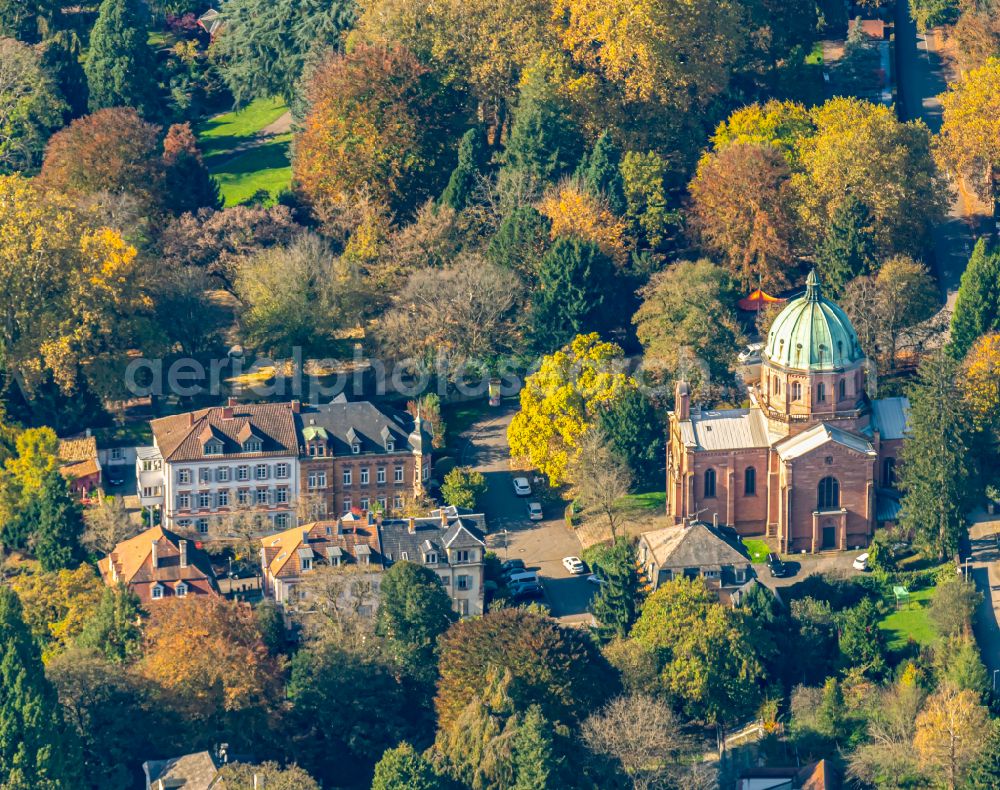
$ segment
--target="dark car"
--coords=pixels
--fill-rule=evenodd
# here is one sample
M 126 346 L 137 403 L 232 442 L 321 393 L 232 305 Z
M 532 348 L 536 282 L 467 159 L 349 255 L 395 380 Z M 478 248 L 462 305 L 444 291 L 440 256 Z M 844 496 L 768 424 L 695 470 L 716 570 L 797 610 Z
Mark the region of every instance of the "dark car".
M 788 569 L 777 553 L 771 553 L 767 554 L 766 562 L 771 576 L 780 578 L 786 576 L 788 573 Z
M 507 575 L 513 571 L 522 570 L 525 568 L 524 560 L 519 558 L 509 559 L 501 564 L 501 573 Z
M 542 598 L 544 594 L 542 586 L 537 582 L 530 582 L 525 584 L 517 585 L 511 590 L 514 600 L 525 600 Z

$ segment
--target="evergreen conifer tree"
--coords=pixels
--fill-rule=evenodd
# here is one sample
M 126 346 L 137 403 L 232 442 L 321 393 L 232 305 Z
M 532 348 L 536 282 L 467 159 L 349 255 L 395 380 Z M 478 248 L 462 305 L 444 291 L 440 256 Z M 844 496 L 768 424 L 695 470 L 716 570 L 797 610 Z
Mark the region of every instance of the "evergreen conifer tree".
M 876 246 L 872 223 L 872 216 L 868 207 L 853 195 L 848 195 L 834 212 L 830 225 L 817 253 L 817 263 L 824 285 L 832 294 L 840 294 L 848 281 L 860 275 L 870 274 L 875 264 Z
M 57 469 L 47 473 L 38 496 L 39 505 L 37 527 L 34 538 L 34 552 L 43 570 L 47 572 L 76 567 L 82 557 L 79 541 L 84 526 L 79 505 L 72 499 L 66 480 Z
M 565 785 L 558 780 L 560 760 L 556 753 L 551 724 L 545 718 L 537 705 L 533 705 L 526 712 L 513 738 L 512 748 L 515 773 L 514 790 L 554 790 Z
M 504 155 L 502 176 L 519 172 L 525 174 L 537 186 L 554 180 L 568 172 L 578 164 L 582 153 L 582 137 L 572 121 L 569 109 L 549 82 L 541 69 L 535 69 L 530 73 L 521 89 Z
M 23 619 L 20 602 L 11 587 L 0 587 L 0 786 L 14 790 L 60 790 L 78 786 L 76 773 L 77 757 L 76 741 L 64 726 L 59 702 L 55 691 L 45 676 L 38 649 Z
M 117 663 L 124 663 L 140 653 L 143 633 L 137 624 L 142 611 L 139 598 L 120 583 L 117 587 L 109 587 L 104 590 L 96 610 L 84 627 L 78 639 L 80 646 L 92 648 L 104 654 L 106 658 Z
M 923 361 L 918 371 L 918 381 L 910 390 L 909 434 L 901 452 L 900 488 L 903 492 L 900 525 L 913 532 L 919 542 L 943 559 L 955 553 L 965 526 L 965 517 L 970 505 L 973 471 L 969 457 L 970 417 L 956 382 L 957 363 L 942 352 Z
M 613 293 L 616 273 L 613 262 L 592 242 L 575 237 L 559 237 L 541 260 L 538 288 L 531 310 L 530 321 L 531 334 L 536 350 L 546 354 L 566 344 L 577 335 L 605 331 L 610 328 L 618 317 L 609 295 Z
M 436 775 L 431 764 L 408 743 L 404 742 L 397 747 L 386 751 L 376 766 L 371 790 L 437 790 L 446 786 L 446 782 Z
M 658 483 L 665 458 L 664 431 L 663 424 L 649 400 L 639 389 L 627 389 L 621 397 L 614 400 L 600 415 L 600 425 L 609 442 L 612 452 L 628 465 L 636 483 L 641 489 Z
M 988 246 L 985 238 L 980 238 L 976 244 L 966 268 L 962 275 L 951 322 L 949 353 L 960 360 L 980 336 L 1000 328 L 1000 250 Z
M 533 276 L 537 274 L 539 261 L 549 245 L 551 224 L 550 220 L 530 205 L 519 205 L 504 218 L 487 248 L 487 256 L 493 262 L 524 274 Z
M 598 624 L 595 630 L 599 638 L 604 641 L 627 636 L 638 615 L 640 600 L 639 583 L 636 566 L 635 549 L 627 538 L 619 537 L 607 552 L 597 573 L 604 581 L 592 600 L 591 609 Z
M 485 164 L 486 148 L 484 135 L 480 127 L 474 127 L 466 132 L 461 139 L 458 150 L 458 162 L 441 197 L 441 203 L 459 211 L 465 208 L 470 199 L 476 183 L 475 178 Z
M 38 43 L 40 31 L 39 21 L 41 17 L 45 17 L 48 6 L 47 0 L 0 0 L 0 38 L 13 38 L 29 44 Z
M 78 35 L 73 30 L 61 30 L 43 43 L 41 49 L 41 64 L 58 88 L 69 109 L 69 120 L 86 114 L 88 107 L 88 90 L 87 79 L 81 61 L 82 46 Z
M 98 16 L 91 33 L 89 50 L 85 68 L 89 89 L 89 107 L 91 111 L 113 107 L 131 107 L 147 118 L 156 114 L 156 94 L 155 63 L 148 45 L 148 34 L 144 8 L 138 0 L 102 0 Z
M 612 212 L 620 216 L 625 216 L 627 205 L 624 192 L 624 184 L 620 169 L 622 157 L 621 153 L 608 131 L 604 131 L 597 139 L 592 149 L 581 161 L 576 173 L 591 194 L 605 197 Z

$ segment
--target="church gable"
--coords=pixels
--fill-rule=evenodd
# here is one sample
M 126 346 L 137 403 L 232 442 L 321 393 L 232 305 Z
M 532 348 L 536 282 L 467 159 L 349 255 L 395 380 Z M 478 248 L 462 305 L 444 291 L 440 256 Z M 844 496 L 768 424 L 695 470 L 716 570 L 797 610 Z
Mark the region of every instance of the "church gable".
M 875 458 L 877 454 L 871 442 L 859 435 L 836 428 L 825 423 L 821 423 L 806 431 L 786 439 L 776 445 L 775 450 L 783 461 L 793 461 L 823 448 L 834 445 L 861 457 Z

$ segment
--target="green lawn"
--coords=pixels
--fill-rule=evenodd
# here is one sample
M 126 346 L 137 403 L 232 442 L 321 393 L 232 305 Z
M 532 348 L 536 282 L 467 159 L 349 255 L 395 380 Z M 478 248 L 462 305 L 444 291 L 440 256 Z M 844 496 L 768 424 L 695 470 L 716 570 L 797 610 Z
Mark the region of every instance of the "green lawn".
M 803 80 L 796 90 L 800 94 L 799 98 L 808 106 L 822 103 L 825 95 L 825 84 L 823 78 L 824 59 L 822 41 L 816 41 L 811 51 L 805 56 Z
M 905 647 L 911 637 L 922 647 L 932 644 L 938 636 L 928 616 L 928 607 L 935 588 L 928 588 L 910 593 L 910 603 L 901 605 L 899 611 L 893 611 L 880 622 L 879 626 L 886 634 L 890 649 L 900 649 Z
M 259 191 L 264 190 L 275 196 L 290 185 L 291 179 L 289 152 L 291 134 L 287 133 L 265 138 L 258 137 L 261 130 L 278 120 L 288 109 L 280 99 L 256 100 L 241 110 L 217 115 L 201 124 L 198 130 L 199 143 L 202 149 L 208 169 L 220 184 L 221 192 L 227 206 L 234 205 L 246 200 Z
M 624 497 L 619 501 L 624 509 L 635 511 L 645 511 L 665 513 L 666 503 L 666 491 L 653 491 L 644 493 L 630 494 Z
M 761 563 L 765 562 L 767 555 L 771 550 L 765 541 L 757 539 L 743 539 L 742 543 L 747 551 L 751 558 L 752 562 L 757 563 Z

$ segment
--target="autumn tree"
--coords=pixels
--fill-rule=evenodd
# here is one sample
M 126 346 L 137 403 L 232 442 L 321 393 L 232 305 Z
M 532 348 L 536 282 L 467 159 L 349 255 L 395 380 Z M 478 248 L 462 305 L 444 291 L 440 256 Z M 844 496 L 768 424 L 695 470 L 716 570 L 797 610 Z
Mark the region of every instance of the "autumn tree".
M 797 200 L 791 182 L 791 170 L 778 148 L 766 143 L 737 143 L 703 156 L 691 186 L 693 218 L 705 248 L 722 256 L 733 276 L 745 290 L 761 285 L 772 291 L 786 288 L 795 258 L 797 226 L 796 206 Z
M 156 606 L 145 628 L 145 651 L 137 667 L 139 675 L 158 686 L 163 704 L 204 728 L 215 728 L 221 732 L 240 733 L 249 743 L 262 725 L 261 719 L 273 701 L 276 668 L 263 642 L 251 607 L 214 596 L 194 596 L 163 601 Z
M 899 253 L 919 254 L 926 246 L 931 227 L 942 215 L 947 189 L 931 157 L 931 134 L 922 121 L 900 122 L 891 108 L 852 98 L 833 98 L 811 112 L 816 133 L 798 140 L 797 156 L 801 172 L 795 180 L 800 195 L 803 229 L 817 246 L 841 204 L 855 198 L 871 212 L 878 251 L 883 256 Z
M 978 339 L 969 351 L 963 363 L 963 393 L 965 401 L 971 412 L 973 424 L 977 431 L 983 432 L 996 437 L 1000 428 L 1000 333 L 991 332 Z
M 708 386 L 711 380 L 727 380 L 732 361 L 732 353 L 742 345 L 742 335 L 733 308 L 737 295 L 733 281 L 726 271 L 706 260 L 694 262 L 681 261 L 654 275 L 640 291 L 643 302 L 633 317 L 638 337 L 646 350 L 646 363 L 667 372 L 672 376 L 684 377 L 702 387 Z
M 85 529 L 81 539 L 82 546 L 102 556 L 109 554 L 120 542 L 134 536 L 141 531 L 141 527 L 133 522 L 121 496 L 100 498 L 95 504 L 85 510 L 83 514 Z
M 331 208 L 337 200 L 363 189 L 401 216 L 408 216 L 424 201 L 439 194 L 454 164 L 454 143 L 465 120 L 460 96 L 441 86 L 436 76 L 409 52 L 398 46 L 387 48 L 361 44 L 344 54 L 330 54 L 314 68 L 307 90 L 309 109 L 296 142 L 293 169 L 296 185 L 320 213 Z
M 403 668 L 414 677 L 432 682 L 436 676 L 437 647 L 439 638 L 457 618 L 449 597 L 436 572 L 422 565 L 404 561 L 396 563 L 385 572 L 380 583 L 379 604 L 376 620 L 376 633 L 385 640 L 388 651 Z
M 79 779 L 77 763 L 78 744 L 72 733 L 66 730 L 55 690 L 45 676 L 37 647 L 22 617 L 22 608 L 15 592 L 8 587 L 0 587 L 0 784 L 13 788 L 36 788 L 40 790 L 55 790 L 74 785 Z
M 543 353 L 569 343 L 574 337 L 592 332 L 605 335 L 620 322 L 620 315 L 615 303 L 614 284 L 616 273 L 613 263 L 594 242 L 572 236 L 557 238 L 539 262 L 538 286 L 534 293 L 528 319 L 531 339 L 535 348 Z
M 269 247 L 255 252 L 238 265 L 234 286 L 242 303 L 241 320 L 247 340 L 254 346 L 280 357 L 290 357 L 297 346 L 308 355 L 321 355 L 328 351 L 340 327 L 353 325 L 357 319 L 359 286 L 348 264 L 318 235 L 303 233 L 286 247 Z
M 651 654 L 657 667 L 656 679 L 650 691 L 664 694 L 682 708 L 688 716 L 719 725 L 739 720 L 743 713 L 755 711 L 763 690 L 764 662 L 769 649 L 756 624 L 741 612 L 721 605 L 700 579 L 679 578 L 662 585 L 647 599 L 630 637 L 639 648 Z
M 621 397 L 613 401 L 600 415 L 599 426 L 608 442 L 609 449 L 628 466 L 636 485 L 643 487 L 653 485 L 659 481 L 665 458 L 665 430 L 663 422 L 645 393 L 639 388 L 625 390 Z
M 441 488 L 441 494 L 447 504 L 453 506 L 461 508 L 474 509 L 487 488 L 487 484 L 484 475 L 480 472 L 467 467 L 455 467 L 445 475 Z
M 588 514 L 594 514 L 602 522 L 606 523 L 612 539 L 617 539 L 623 516 L 621 501 L 630 491 L 633 483 L 631 472 L 626 463 L 611 450 L 607 438 L 596 426 L 583 434 L 577 444 L 577 452 L 567 468 L 567 479 L 572 485 L 575 498 Z
M 926 265 L 905 256 L 897 256 L 881 263 L 876 274 L 855 278 L 846 285 L 841 303 L 858 333 L 862 347 L 869 357 L 877 359 L 881 370 L 892 370 L 895 366 L 901 340 L 905 331 L 930 318 L 938 308 L 937 287 Z
M 306 66 L 328 50 L 340 48 L 342 35 L 351 27 L 356 15 L 356 4 L 342 0 L 321 2 L 314 0 L 226 0 L 224 9 L 225 24 L 212 43 L 212 54 L 217 59 L 220 76 L 240 107 L 255 99 L 267 99 L 280 95 L 290 106 L 297 98 L 296 92 Z
M 73 644 L 88 624 L 101 598 L 103 584 L 90 565 L 82 564 L 74 570 L 65 569 L 54 572 L 25 573 L 14 578 L 12 585 L 20 600 L 24 620 L 41 648 L 43 660 L 47 661 Z
M 400 43 L 441 74 L 447 84 L 466 89 L 475 100 L 477 113 L 490 127 L 494 146 L 498 144 L 509 125 L 510 109 L 517 97 L 518 87 L 526 70 L 538 60 L 540 54 L 557 51 L 558 43 L 549 3 L 542 0 L 446 0 L 439 2 L 424 0 L 362 0 L 357 30 L 361 38 L 387 47 Z
M 903 492 L 900 525 L 912 531 L 919 543 L 943 559 L 957 551 L 959 541 L 966 528 L 966 517 L 974 484 L 969 455 L 970 416 L 956 383 L 957 363 L 941 352 L 923 361 L 919 369 L 917 382 L 910 390 L 909 434 L 901 452 L 900 488 Z
M 957 575 L 948 575 L 934 588 L 928 613 L 930 619 L 941 636 L 947 638 L 969 633 L 976 610 L 983 598 L 973 583 Z
M 520 410 L 513 418 L 507 432 L 512 457 L 525 459 L 548 477 L 551 485 L 556 486 L 564 481 L 568 467 L 577 454 L 580 438 L 597 422 L 601 410 L 621 396 L 626 389 L 635 386 L 634 382 L 622 369 L 622 351 L 617 345 L 601 341 L 596 334 L 578 336 L 564 348 L 543 358 L 538 371 L 527 378 L 520 395 Z
M 409 276 L 392 305 L 378 320 L 376 334 L 387 355 L 421 357 L 449 376 L 459 375 L 464 366 L 478 367 L 515 348 L 518 337 L 517 311 L 523 301 L 524 287 L 516 274 L 473 253 L 463 253 L 444 267 L 418 270 Z
M 957 51 L 959 61 L 963 74 L 982 67 L 1000 51 L 1000 20 L 991 12 L 991 8 L 974 1 L 966 6 L 951 32 Z
M 72 196 L 80 196 L 103 192 L 115 195 L 127 194 L 135 196 L 146 210 L 156 210 L 162 198 L 163 168 L 160 156 L 159 127 L 143 121 L 134 109 L 116 107 L 102 110 L 76 120 L 51 138 L 46 148 L 40 179 L 47 187 Z
M 30 47 L 11 38 L 0 38 L 0 173 L 10 173 L 16 171 L 31 171 L 40 163 L 47 136 L 62 124 L 65 105 L 56 86 L 43 66 L 40 56 Z
M 727 90 L 733 69 L 748 43 L 740 5 L 726 0 L 716 0 L 697 6 L 675 0 L 644 0 L 638 3 L 621 0 L 579 0 L 557 3 L 558 12 L 567 19 L 562 35 L 563 45 L 579 63 L 605 77 L 620 87 L 628 100 L 655 102 L 677 113 L 685 113 L 704 107 Z M 693 50 L 688 44 L 695 40 L 702 43 Z
M 990 245 L 985 238 L 980 238 L 976 244 L 966 268 L 962 274 L 951 323 L 949 353 L 958 358 L 962 358 L 979 337 L 989 332 L 1000 329 L 1000 250 Z
M 803 104 L 790 101 L 771 100 L 763 104 L 753 103 L 734 111 L 726 120 L 719 124 L 711 139 L 714 150 L 720 151 L 729 146 L 738 144 L 767 145 L 780 151 L 793 170 L 798 170 L 798 153 L 801 141 L 810 137 L 815 133 L 815 122 L 809 111 Z
M 586 635 L 575 629 L 564 627 L 546 617 L 523 609 L 501 609 L 479 618 L 460 620 L 442 637 L 440 645 L 440 679 L 435 703 L 440 729 L 447 730 L 455 724 L 470 701 L 480 695 L 484 678 L 501 667 L 511 674 L 507 690 L 515 710 L 524 712 L 535 703 L 550 722 L 570 725 L 582 719 L 593 707 L 602 703 L 611 690 L 608 668 Z
M 92 112 L 107 108 L 132 107 L 144 116 L 151 117 L 157 113 L 157 87 L 155 77 L 155 62 L 147 41 L 148 33 L 144 9 L 138 0 L 102 0 L 98 16 L 90 35 L 90 43 L 85 66 L 89 89 L 89 107 Z
M 967 690 L 961 691 L 945 686 L 929 698 L 916 720 L 916 729 L 913 744 L 921 768 L 951 790 L 961 787 L 970 768 L 979 758 L 986 743 L 981 736 L 989 729 L 989 715 L 987 710 L 979 701 L 978 694 Z
M 633 235 L 644 240 L 647 246 L 655 250 L 664 246 L 680 222 L 679 213 L 669 205 L 666 180 L 670 167 L 666 159 L 654 151 L 645 152 L 627 151 L 620 166 L 626 207 L 625 216 L 630 223 Z
M 581 729 L 582 739 L 592 751 L 618 761 L 631 779 L 635 790 L 646 790 L 683 781 L 685 766 L 697 752 L 697 744 L 685 731 L 682 723 L 674 713 L 669 704 L 648 694 L 636 694 L 616 698 L 603 708 L 593 713 L 584 721 Z
M 547 189 L 538 205 L 538 209 L 550 222 L 550 233 L 553 240 L 561 236 L 568 237 L 574 236 L 594 244 L 620 267 L 627 265 L 631 244 L 626 236 L 626 223 L 612 212 L 608 203 L 601 193 L 595 194 L 581 178 L 571 178 Z
M 171 124 L 163 143 L 164 187 L 164 202 L 166 209 L 177 215 L 187 212 L 195 212 L 202 208 L 221 209 L 221 201 L 218 185 L 206 167 L 190 124 Z

